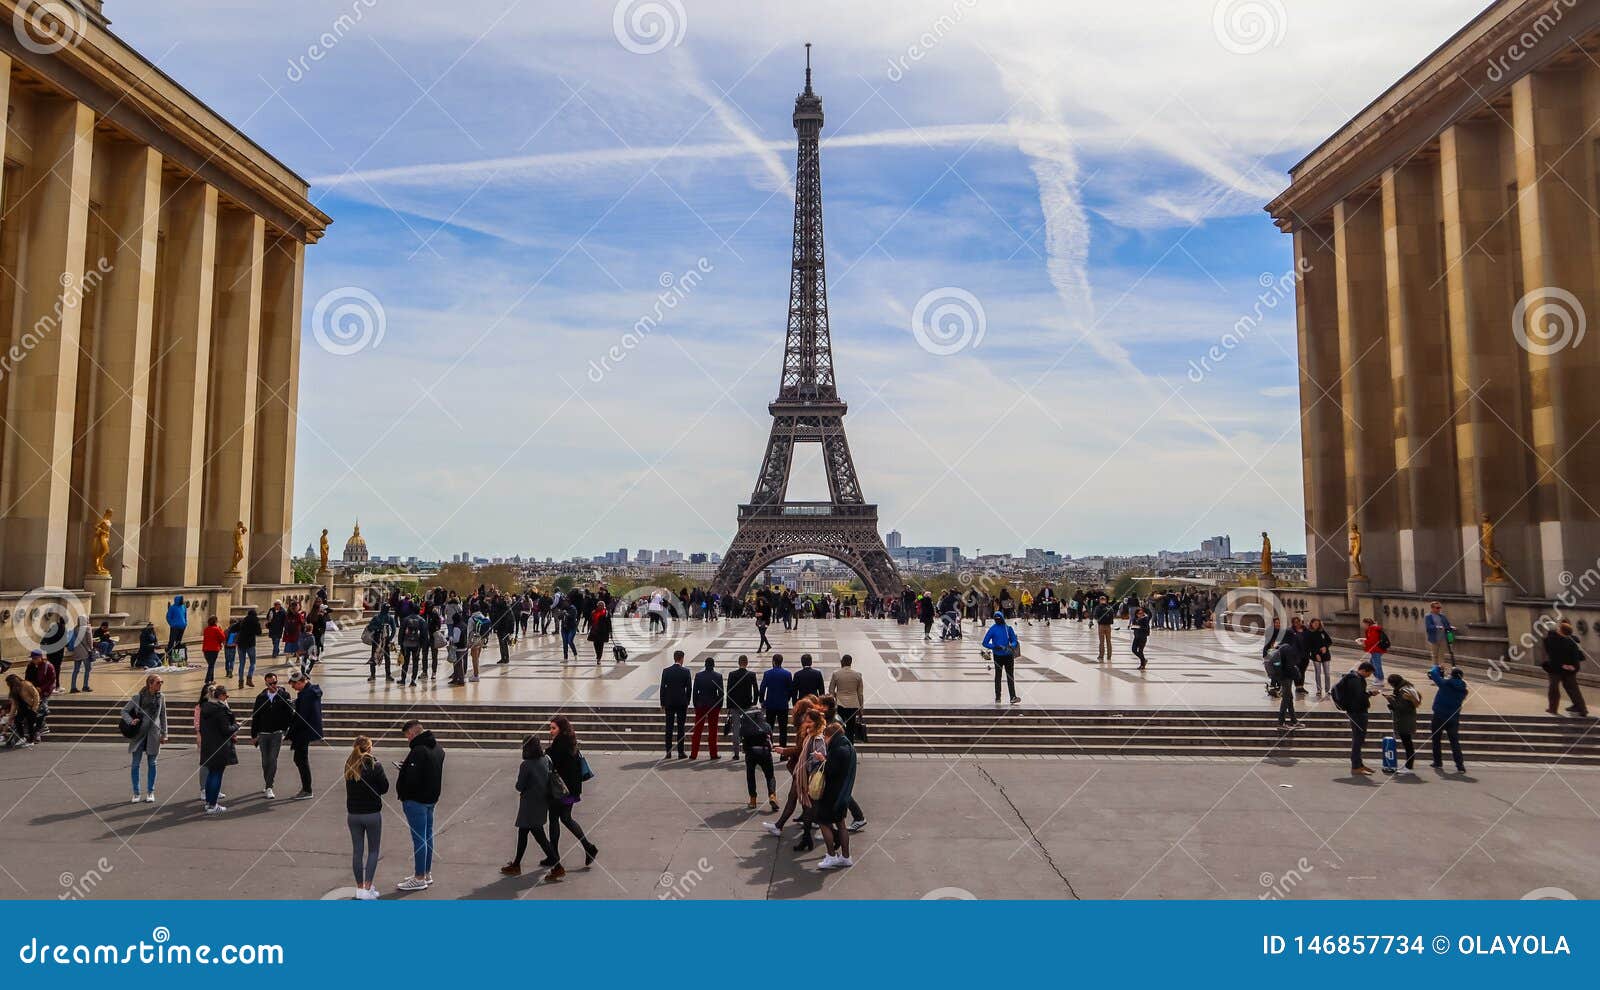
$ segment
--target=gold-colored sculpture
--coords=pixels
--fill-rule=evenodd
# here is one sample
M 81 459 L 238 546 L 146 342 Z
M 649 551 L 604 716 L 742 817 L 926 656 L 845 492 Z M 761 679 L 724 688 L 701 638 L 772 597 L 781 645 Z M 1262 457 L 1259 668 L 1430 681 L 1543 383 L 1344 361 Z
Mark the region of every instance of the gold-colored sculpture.
M 248 531 L 244 523 L 240 520 L 236 525 L 233 537 L 233 555 L 229 569 L 229 573 L 237 573 L 240 565 L 245 556 L 244 539 Z
M 110 574 L 106 562 L 110 552 L 111 521 L 113 517 L 112 509 L 106 509 L 99 521 L 95 524 L 92 544 L 93 574 L 100 576 L 106 576 Z
M 1509 579 L 1504 569 L 1504 563 L 1494 546 L 1494 524 L 1488 514 L 1484 514 L 1481 519 L 1479 544 L 1482 563 L 1486 573 L 1484 579 L 1485 584 L 1500 584 L 1509 583 Z
M 1355 579 L 1365 579 L 1361 558 L 1362 544 L 1362 536 L 1358 524 L 1352 522 L 1349 532 L 1349 560 L 1350 578 Z
M 320 569 L 325 572 L 329 570 L 329 550 L 328 529 L 324 528 L 321 532 L 319 548 L 320 554 Z

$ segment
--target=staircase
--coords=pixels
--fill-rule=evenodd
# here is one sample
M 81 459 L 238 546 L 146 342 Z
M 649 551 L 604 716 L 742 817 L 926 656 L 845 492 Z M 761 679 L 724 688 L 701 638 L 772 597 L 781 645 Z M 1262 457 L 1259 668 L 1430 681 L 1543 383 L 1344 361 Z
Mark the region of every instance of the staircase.
M 1344 758 L 1350 749 L 1346 717 L 1335 711 L 1303 715 L 1300 728 L 1289 734 L 1277 730 L 1275 711 L 1097 710 L 1016 708 L 1001 710 L 929 707 L 867 713 L 870 741 L 862 746 L 866 752 L 931 755 L 1029 755 L 1074 757 L 1163 756 L 1275 758 Z M 362 733 L 380 742 L 397 740 L 404 720 L 420 718 L 446 746 L 513 749 L 529 734 L 546 735 L 548 718 L 559 711 L 572 717 L 585 745 L 598 751 L 662 752 L 662 716 L 658 709 L 638 706 L 448 705 L 419 701 L 416 705 L 332 703 L 325 704 L 325 737 L 332 744 L 346 744 Z M 1570 766 L 1600 766 L 1600 722 L 1547 716 L 1468 715 L 1462 717 L 1461 735 L 1468 762 L 1559 763 Z M 51 701 L 50 744 L 120 740 L 117 726 L 120 703 L 58 696 Z M 191 706 L 188 699 L 169 705 L 172 742 L 193 744 Z M 1367 748 L 1369 761 L 1376 761 L 1380 739 L 1390 731 L 1388 715 L 1372 713 Z M 1427 717 L 1420 719 L 1417 737 L 1421 762 L 1428 760 Z M 242 693 L 235 706 L 247 723 L 250 699 Z

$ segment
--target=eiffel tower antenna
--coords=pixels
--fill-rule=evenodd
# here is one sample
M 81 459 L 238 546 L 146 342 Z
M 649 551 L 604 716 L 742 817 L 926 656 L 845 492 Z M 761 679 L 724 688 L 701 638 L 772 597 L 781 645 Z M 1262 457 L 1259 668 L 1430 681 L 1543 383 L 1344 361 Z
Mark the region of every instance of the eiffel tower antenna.
M 810 43 L 806 43 L 806 86 L 796 99 L 792 120 L 797 133 L 796 188 L 789 304 L 784 357 L 777 400 L 768 405 L 774 424 L 750 502 L 739 507 L 739 529 L 713 583 L 714 592 L 742 595 L 762 569 L 779 558 L 811 552 L 836 559 L 856 572 L 872 594 L 882 597 L 898 594 L 904 585 L 877 530 L 877 507 L 864 501 L 842 422 L 848 406 L 837 394 L 827 304 L 819 149 L 819 137 L 824 119 L 822 102 L 812 89 Z M 797 502 L 786 499 L 795 444 L 814 443 L 822 445 L 830 496 L 827 502 Z

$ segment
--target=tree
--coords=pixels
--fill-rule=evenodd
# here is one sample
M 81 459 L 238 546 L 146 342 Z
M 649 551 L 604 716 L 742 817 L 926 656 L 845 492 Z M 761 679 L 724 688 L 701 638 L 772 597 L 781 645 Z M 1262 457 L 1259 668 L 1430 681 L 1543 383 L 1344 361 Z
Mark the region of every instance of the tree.
M 292 564 L 292 582 L 296 584 L 307 585 L 316 583 L 316 574 L 320 563 L 314 559 L 293 559 Z

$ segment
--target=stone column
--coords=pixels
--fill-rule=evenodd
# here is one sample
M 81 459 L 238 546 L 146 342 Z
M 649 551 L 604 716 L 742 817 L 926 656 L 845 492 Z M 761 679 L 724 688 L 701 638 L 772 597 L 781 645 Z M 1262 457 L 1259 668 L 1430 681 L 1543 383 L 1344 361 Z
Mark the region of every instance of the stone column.
M 1332 227 L 1309 225 L 1294 231 L 1295 252 L 1301 272 L 1297 295 L 1297 333 L 1299 354 L 1301 426 L 1307 549 L 1308 583 L 1315 588 L 1341 588 L 1346 576 L 1345 541 L 1344 418 L 1341 405 L 1337 286 L 1337 264 L 1333 250 L 1334 236 Z
M 20 590 L 64 585 L 71 458 L 78 373 L 80 307 L 88 215 L 94 114 L 78 101 L 41 97 L 32 98 L 32 124 L 26 138 L 26 164 L 19 178 L 25 185 L 13 214 L 4 221 L 24 224 L 20 290 L 11 344 L 17 357 L 10 372 L 18 377 L 8 391 L 0 479 L 0 581 L 6 589 Z M 20 136 L 8 133 L 7 144 Z
M 263 261 L 262 309 L 257 394 L 256 484 L 248 577 L 251 583 L 281 584 L 289 582 L 292 547 L 294 463 L 296 437 L 304 244 L 290 236 L 269 239 Z
M 1398 536 L 1392 384 L 1387 342 L 1386 287 L 1382 202 L 1376 198 L 1342 201 L 1334 207 L 1335 247 L 1338 276 L 1338 316 L 1342 403 L 1347 422 L 1345 432 L 1346 528 L 1351 521 L 1359 524 L 1364 537 L 1362 566 L 1376 588 L 1399 588 Z
M 161 305 L 158 315 L 152 378 L 152 407 L 161 429 L 151 434 L 148 455 L 148 485 L 145 493 L 146 515 L 143 537 L 147 566 L 146 585 L 190 587 L 198 583 L 204 447 L 209 381 L 218 205 L 218 191 L 207 183 L 167 178 L 164 188 L 162 259 L 157 277 Z
M 1448 312 L 1456 429 L 1463 580 L 1468 593 L 1483 592 L 1477 521 L 1486 512 L 1497 521 L 1497 548 L 1511 577 L 1521 586 L 1538 585 L 1540 573 L 1533 527 L 1531 450 L 1524 437 L 1531 434 L 1524 397 L 1526 352 L 1517 345 L 1509 320 L 1519 294 L 1520 273 L 1513 261 L 1514 208 L 1508 211 L 1507 182 L 1501 167 L 1505 125 L 1496 119 L 1451 125 L 1440 137 Z
M 254 490 L 258 367 L 262 305 L 262 265 L 265 225 L 261 217 L 238 210 L 223 209 L 218 220 L 214 315 L 212 337 L 202 520 L 201 577 L 207 583 L 225 583 L 233 557 L 235 526 L 242 520 L 249 526 Z M 248 567 L 248 555 L 239 570 Z
M 1600 322 L 1600 292 L 1594 259 L 1600 254 L 1600 230 L 1596 230 L 1594 118 L 1600 99 L 1585 100 L 1583 71 L 1567 69 L 1534 72 L 1513 84 L 1512 112 L 1524 298 L 1512 325 L 1527 352 L 1530 441 L 1537 453 L 1536 509 L 1542 590 L 1552 596 L 1564 589 L 1558 575 L 1591 569 L 1600 555 L 1600 457 L 1596 457 L 1597 441 L 1587 434 L 1600 417 L 1600 346 L 1593 341 L 1579 344 L 1577 334 L 1584 323 Z
M 1412 161 L 1384 172 L 1382 186 L 1387 288 L 1387 308 L 1397 490 L 1400 528 L 1398 537 L 1400 588 L 1425 594 L 1462 591 L 1456 463 L 1454 444 L 1450 354 L 1448 344 L 1442 239 L 1437 201 L 1439 176 L 1436 162 Z

